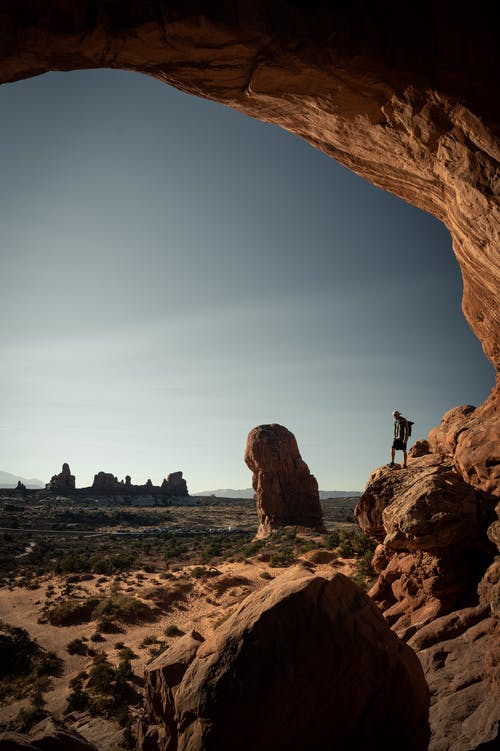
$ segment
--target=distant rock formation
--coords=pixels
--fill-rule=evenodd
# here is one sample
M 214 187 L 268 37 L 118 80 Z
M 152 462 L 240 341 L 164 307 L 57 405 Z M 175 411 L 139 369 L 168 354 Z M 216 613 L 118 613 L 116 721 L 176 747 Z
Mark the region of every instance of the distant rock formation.
M 195 632 L 183 638 L 146 667 L 146 715 L 141 724 L 137 747 L 141 751 L 156 749 L 163 751 L 220 751 L 237 748 L 241 751 L 303 751 L 307 749 L 384 749 L 388 751 L 427 751 L 429 738 L 428 714 L 429 694 L 420 663 L 412 650 L 391 631 L 376 606 L 354 583 L 340 573 L 328 578 L 312 575 L 304 567 L 294 567 L 264 588 L 243 600 L 234 613 L 205 640 Z
M 99 471 L 94 477 L 92 488 L 94 490 L 109 492 L 110 491 L 123 491 L 124 483 L 119 481 L 112 473 L 107 473 L 103 471 Z
M 451 748 L 466 751 L 498 742 L 500 715 L 500 652 L 499 623 L 494 614 L 498 588 L 498 572 L 493 561 L 495 550 L 492 530 L 496 529 L 495 497 L 465 481 L 450 460 L 455 451 L 463 418 L 472 414 L 475 408 L 458 408 L 449 412 L 440 429 L 430 432 L 429 444 L 433 452 L 410 454 L 408 469 L 383 467 L 372 473 L 355 509 L 355 518 L 363 530 L 379 543 L 372 562 L 379 578 L 369 594 L 381 609 L 392 628 L 416 650 L 421 660 L 432 695 L 430 715 L 432 735 L 429 751 Z
M 179 497 L 188 496 L 188 491 L 187 484 L 181 471 L 170 473 L 167 478 L 162 481 L 161 490 L 174 496 Z
M 49 483 L 46 484 L 46 489 L 53 491 L 70 491 L 75 489 L 75 476 L 71 474 L 70 468 L 68 463 L 64 463 L 62 467 L 61 473 L 52 477 Z
M 26 487 L 24 483 L 19 480 L 16 487 L 16 490 L 21 492 L 26 491 Z
M 144 485 L 132 485 L 130 474 L 126 476 L 125 480 L 120 480 L 111 473 L 100 471 L 94 477 L 92 488 L 93 491 L 97 491 L 105 494 L 124 493 L 135 495 L 159 495 L 165 497 L 184 497 L 188 496 L 188 491 L 186 482 L 183 478 L 183 473 L 180 471 L 169 474 L 167 479 L 164 479 L 161 486 L 157 486 L 153 485 L 152 480 L 148 479 Z
M 287 428 L 277 424 L 268 424 L 255 427 L 248 435 L 244 459 L 253 474 L 252 483 L 255 493 L 259 523 L 257 538 L 267 537 L 276 529 L 289 525 L 305 527 L 323 531 L 323 519 L 317 481 L 300 455 L 295 437 Z

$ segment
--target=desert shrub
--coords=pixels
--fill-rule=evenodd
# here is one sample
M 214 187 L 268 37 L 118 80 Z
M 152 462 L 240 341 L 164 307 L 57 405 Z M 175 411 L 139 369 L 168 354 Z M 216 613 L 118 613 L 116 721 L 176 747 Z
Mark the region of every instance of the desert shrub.
M 29 707 L 20 709 L 14 721 L 15 730 L 22 733 L 26 733 L 38 722 L 47 716 L 47 712 L 40 708 L 33 705 Z
M 51 651 L 40 655 L 36 661 L 33 672 L 36 677 L 40 677 L 52 675 L 59 675 L 61 671 L 63 662 L 57 655 L 55 652 Z
M 137 659 L 137 656 L 130 647 L 124 646 L 124 647 L 120 649 L 121 657 L 122 659 L 126 657 L 130 660 Z
M 373 552 L 369 550 L 365 552 L 365 554 L 356 561 L 355 571 L 352 579 L 358 586 L 364 590 L 369 589 L 374 582 L 376 577 L 376 573 L 371 563 L 373 556 Z
M 320 546 L 319 542 L 315 540 L 310 539 L 300 543 L 298 547 L 298 552 L 301 554 L 315 550 Z
M 157 645 L 149 650 L 150 658 L 147 663 L 149 663 L 161 654 L 168 649 L 168 645 L 166 642 L 160 641 Z
M 219 596 L 221 595 L 229 589 L 233 587 L 241 586 L 245 587 L 251 584 L 250 580 L 243 576 L 226 576 L 219 579 L 214 583 L 213 590 L 216 595 Z
M 191 576 L 196 579 L 199 579 L 203 577 L 207 573 L 207 569 L 203 566 L 195 566 L 191 571 Z
M 267 571 L 263 571 L 259 574 L 260 578 L 261 578 L 265 580 L 272 580 L 275 578 Z
M 88 648 L 81 638 L 75 638 L 67 644 L 66 651 L 67 649 L 68 654 L 72 655 L 73 654 L 86 655 L 88 651 Z
M 97 626 L 97 630 L 103 633 L 110 634 L 122 633 L 124 631 L 114 621 L 113 619 L 108 616 L 103 616 L 98 622 Z
M 193 588 L 192 582 L 181 582 L 167 586 L 161 586 L 147 590 L 144 594 L 144 598 L 153 601 L 156 607 L 164 611 L 170 610 L 172 606 L 186 600 L 187 595 Z
M 340 543 L 340 530 L 337 528 L 332 530 L 325 536 L 325 540 L 324 544 L 327 549 L 333 549 L 337 548 Z
M 170 637 L 181 636 L 185 633 L 175 625 L 171 624 L 171 625 L 167 626 L 164 631 L 165 635 Z
M 24 629 L 0 622 L 0 678 L 13 672 L 20 673 L 29 673 L 33 667 L 35 656 L 40 653 L 40 649 L 36 642 L 31 639 L 28 632 Z
M 87 686 L 88 689 L 92 689 L 96 692 L 105 694 L 111 692 L 112 687 L 115 676 L 115 670 L 109 662 L 104 654 L 99 654 L 94 657 L 92 669 L 90 671 Z
M 248 544 L 243 547 L 241 553 L 246 557 L 252 557 L 258 553 L 262 549 L 264 542 L 260 540 L 259 541 L 255 541 Z
M 133 677 L 133 671 L 130 658 L 128 655 L 124 655 L 121 659 L 116 670 L 116 678 L 118 682 L 122 682 L 129 679 Z
M 53 565 L 53 569 L 57 574 L 70 573 L 78 573 L 91 571 L 92 567 L 90 556 L 86 553 L 74 551 L 69 551 L 64 553 L 60 553 Z
M 285 548 L 271 554 L 269 560 L 269 565 L 272 567 L 285 567 L 289 566 L 293 564 L 295 560 L 293 549 L 289 548 Z
M 92 620 L 94 610 L 100 602 L 99 598 L 91 597 L 83 600 L 70 599 L 52 607 L 47 613 L 47 617 L 51 625 L 60 626 L 66 626 L 84 623 Z
M 83 689 L 81 686 L 75 686 L 67 698 L 67 702 L 64 713 L 68 714 L 73 711 L 78 711 L 76 712 L 85 711 L 89 707 L 90 699 L 88 692 Z
M 105 638 L 97 631 L 90 636 L 90 640 L 95 643 L 104 642 Z
M 376 543 L 368 537 L 365 533 L 360 530 L 348 530 L 342 529 L 339 534 L 340 540 L 338 547 L 338 551 L 339 555 L 345 558 L 353 558 L 351 557 L 361 558 L 366 552 L 373 554 L 376 546 Z
M 113 597 L 102 599 L 95 608 L 93 612 L 93 616 L 98 619 L 104 617 L 111 619 L 115 618 L 118 620 L 128 624 L 135 624 L 147 621 L 151 621 L 155 619 L 155 615 L 147 604 L 136 598 L 125 594 L 120 594 Z
M 144 637 L 140 645 L 140 647 L 145 647 L 158 642 L 158 640 L 156 636 L 150 635 L 145 637 Z

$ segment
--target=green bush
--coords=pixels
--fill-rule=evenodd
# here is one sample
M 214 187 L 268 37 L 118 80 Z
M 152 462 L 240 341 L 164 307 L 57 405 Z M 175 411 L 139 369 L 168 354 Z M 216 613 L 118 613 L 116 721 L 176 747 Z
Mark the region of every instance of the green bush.
M 85 711 L 89 707 L 90 697 L 87 691 L 83 690 L 81 686 L 73 688 L 70 694 L 68 695 L 66 707 L 64 711 L 66 715 L 73 711 L 78 711 L 76 712 Z
M 150 607 L 145 603 L 132 596 L 123 594 L 121 594 L 108 598 L 102 599 L 95 608 L 92 616 L 98 619 L 104 617 L 111 619 L 115 618 L 118 620 L 128 624 L 135 624 L 147 621 L 152 621 L 156 618 Z
M 41 650 L 35 641 L 31 640 L 29 634 L 25 629 L 0 622 L 0 678 L 13 672 L 27 674 L 32 670 L 35 656 L 39 654 Z
M 195 566 L 191 571 L 191 576 L 196 579 L 199 579 L 203 577 L 207 573 L 207 569 L 203 566 Z
M 93 613 L 100 601 L 98 597 L 91 597 L 84 600 L 69 599 L 51 608 L 47 613 L 47 617 L 51 625 L 60 626 L 66 626 L 79 624 L 89 622 L 93 617 Z
M 272 567 L 287 567 L 291 565 L 295 562 L 295 558 L 293 549 L 289 548 L 285 548 L 281 550 L 273 553 L 272 553 L 269 559 L 269 565 Z
M 81 638 L 75 638 L 67 644 L 66 651 L 67 649 L 68 654 L 72 655 L 73 654 L 86 655 L 88 651 L 88 648 Z
M 184 632 L 175 625 L 173 624 L 170 625 L 166 627 L 164 632 L 166 636 L 174 637 L 176 636 L 180 636 L 184 634 Z

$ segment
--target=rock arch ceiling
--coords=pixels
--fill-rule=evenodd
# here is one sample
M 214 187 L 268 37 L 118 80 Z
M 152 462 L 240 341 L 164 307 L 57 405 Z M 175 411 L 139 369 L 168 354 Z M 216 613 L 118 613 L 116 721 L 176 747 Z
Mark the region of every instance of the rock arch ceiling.
M 212 99 L 293 132 L 375 184 L 435 215 L 449 228 L 464 281 L 463 311 L 497 371 L 500 363 L 499 289 L 500 275 L 498 189 L 498 115 L 496 91 L 498 52 L 492 4 L 479 0 L 472 14 L 459 15 L 451 2 L 425 2 L 409 14 L 394 0 L 336 2 L 289 0 L 238 0 L 216 3 L 190 1 L 49 0 L 2 0 L 0 7 L 0 83 L 13 81 L 50 71 L 110 67 L 143 72 L 187 92 Z M 490 419 L 489 439 L 491 443 L 491 420 L 496 418 L 496 393 L 491 394 L 482 417 Z

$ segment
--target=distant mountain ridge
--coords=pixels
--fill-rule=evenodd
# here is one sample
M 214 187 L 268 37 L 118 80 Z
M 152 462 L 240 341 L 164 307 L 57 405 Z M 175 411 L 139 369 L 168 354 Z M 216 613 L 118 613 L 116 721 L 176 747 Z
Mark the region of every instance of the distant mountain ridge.
M 45 483 L 36 478 L 27 479 L 5 471 L 0 470 L 0 488 L 15 488 L 20 480 L 27 488 L 40 489 L 45 487 Z
M 251 488 L 237 490 L 233 489 L 220 489 L 197 492 L 192 495 L 203 497 L 204 496 L 214 496 L 220 498 L 253 498 L 254 494 L 254 490 Z M 339 490 L 319 490 L 320 499 L 323 500 L 329 498 L 351 497 L 355 497 L 360 495 L 362 491 L 346 490 L 347 491 Z

